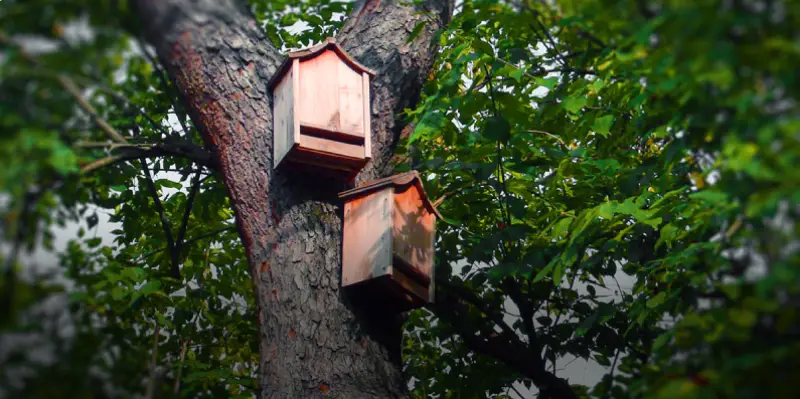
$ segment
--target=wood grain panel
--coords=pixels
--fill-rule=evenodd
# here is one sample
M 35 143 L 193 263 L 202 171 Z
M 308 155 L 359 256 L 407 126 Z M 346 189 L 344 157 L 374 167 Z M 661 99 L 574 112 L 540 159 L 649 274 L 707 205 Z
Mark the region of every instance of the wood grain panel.
M 364 133 L 365 140 L 364 144 L 365 148 L 365 156 L 368 160 L 372 158 L 371 141 L 371 108 L 370 81 L 369 73 L 363 72 L 362 77 L 363 95 L 364 99 L 363 103 Z
M 392 188 L 387 188 L 372 195 L 358 198 L 348 201 L 345 205 L 343 236 L 342 268 L 342 285 L 346 286 L 382 276 L 389 272 L 392 264 Z
M 410 185 L 403 191 L 396 192 L 394 196 L 394 219 L 393 228 L 394 242 L 393 246 L 394 254 L 407 264 L 417 269 L 426 276 L 431 276 L 434 253 L 433 242 L 435 223 L 435 215 L 428 211 L 423 202 L 422 196 L 416 185 Z
M 300 63 L 300 74 L 299 78 L 300 90 L 300 102 L 299 106 L 300 124 L 306 123 L 318 126 L 322 126 L 327 129 L 336 131 L 340 130 L 339 101 L 339 72 L 339 66 L 342 62 L 334 51 L 327 51 L 314 58 Z
M 274 144 L 273 151 L 274 167 L 278 166 L 292 147 L 294 143 L 294 113 L 293 72 L 289 71 L 275 88 L 273 100 L 274 100 L 273 114 L 274 116 Z
M 363 159 L 364 155 L 364 147 L 360 145 L 345 143 L 321 137 L 310 136 L 305 134 L 301 134 L 300 141 L 300 146 L 307 149 L 335 154 L 342 156 L 360 159 Z
M 340 62 L 338 66 L 338 78 L 340 129 L 341 132 L 362 137 L 364 136 L 364 115 L 362 75 L 352 69 L 345 62 Z

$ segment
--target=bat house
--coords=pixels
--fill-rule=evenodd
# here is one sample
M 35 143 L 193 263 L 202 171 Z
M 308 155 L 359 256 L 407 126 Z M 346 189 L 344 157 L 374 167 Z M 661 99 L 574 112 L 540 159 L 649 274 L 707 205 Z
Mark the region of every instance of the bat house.
M 288 163 L 315 171 L 319 170 L 351 181 L 371 158 L 370 97 L 370 79 L 376 74 L 350 57 L 331 37 L 322 43 L 308 49 L 291 52 L 268 83 L 273 99 L 274 133 L 273 159 L 275 168 Z
M 403 311 L 419 307 L 434 301 L 434 245 L 436 220 L 441 217 L 426 195 L 419 174 L 413 171 L 365 183 L 359 187 L 340 193 L 339 197 L 344 200 L 344 214 L 342 260 L 342 287 L 368 287 L 371 293 L 381 298 L 373 298 L 391 311 Z

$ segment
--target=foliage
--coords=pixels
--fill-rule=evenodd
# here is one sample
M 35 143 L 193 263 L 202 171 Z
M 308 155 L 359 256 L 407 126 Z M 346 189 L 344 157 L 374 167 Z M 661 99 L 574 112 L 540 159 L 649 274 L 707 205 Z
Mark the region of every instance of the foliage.
M 796 31 L 800 10 L 796 2 L 621 2 L 607 1 L 503 3 L 467 0 L 448 30 L 441 35 L 442 54 L 419 107 L 407 113 L 418 125 L 406 144 L 418 162 L 412 166 L 432 174 L 430 196 L 447 198 L 439 208 L 448 223 L 439 231 L 438 263 L 445 279 L 456 263 L 454 282 L 468 287 L 481 297 L 481 306 L 471 306 L 472 329 L 432 322 L 422 312 L 410 320 L 426 344 L 410 356 L 408 373 L 424 376 L 413 389 L 421 398 L 458 380 L 491 385 L 468 391 L 481 398 L 485 391 L 501 392 L 514 380 L 530 386 L 532 379 L 493 361 L 464 353 L 465 339 L 481 322 L 495 325 L 509 308 L 523 318 L 505 318 L 521 345 L 543 355 L 545 369 L 555 370 L 576 356 L 610 367 L 608 375 L 588 392 L 595 397 L 787 397 L 791 388 L 779 382 L 797 375 L 798 291 L 797 217 L 800 181 L 793 169 L 800 155 L 795 65 L 799 56 Z M 634 281 L 631 289 L 619 287 L 617 279 Z M 438 366 L 442 356 L 451 357 L 449 369 Z M 416 348 L 418 337 L 410 336 L 406 347 Z M 435 351 L 440 342 L 449 350 L 447 356 Z
M 302 1 L 290 0 L 250 0 L 256 19 L 262 22 L 268 37 L 277 48 L 287 50 L 307 47 L 317 43 L 327 37 L 333 37 L 351 8 L 352 3 L 343 1 L 319 0 Z M 298 25 L 304 27 L 299 31 L 290 28 Z
M 257 387 L 258 329 L 249 272 L 234 224 L 229 200 L 218 175 L 204 162 L 170 154 L 202 153 L 200 137 L 180 104 L 177 93 L 151 49 L 144 45 L 127 1 L 5 1 L 0 4 L 0 130 L 0 157 L 10 166 L 0 171 L 0 187 L 3 237 L 11 249 L 0 261 L 4 267 L 2 327 L 7 336 L 21 333 L 34 334 L 43 342 L 57 342 L 43 363 L 32 358 L 30 346 L 20 346 L 0 360 L 8 370 L 31 368 L 30 378 L 17 381 L 16 373 L 0 373 L 0 385 L 14 397 L 68 397 L 115 392 L 124 396 L 144 392 L 155 377 L 163 383 L 153 385 L 167 397 L 179 391 L 181 397 L 250 397 Z M 331 17 L 348 11 L 351 4 L 321 0 L 308 2 L 251 2 L 254 12 L 277 47 L 298 47 L 331 35 L 341 22 L 329 22 Z M 39 247 L 59 252 L 59 262 L 69 283 L 68 293 L 50 277 L 20 279 L 23 269 L 18 254 Z M 54 248 L 54 230 L 78 224 L 77 239 L 60 248 Z M 41 320 L 67 311 L 46 299 L 68 302 L 68 325 L 49 326 Z M 285 31 L 298 20 L 307 23 L 304 30 Z M 62 329 L 75 331 L 65 338 Z M 96 122 L 105 121 L 109 129 Z
M 610 370 L 599 384 L 572 390 L 593 397 L 784 397 L 792 386 L 781 382 L 798 374 L 798 291 L 797 233 L 798 175 L 798 94 L 794 67 L 800 59 L 796 29 L 800 13 L 796 2 L 630 2 L 562 0 L 556 3 L 461 1 L 450 27 L 437 38 L 443 49 L 419 106 L 403 115 L 417 127 L 401 147 L 416 161 L 409 165 L 431 176 L 426 185 L 431 198 L 443 198 L 437 252 L 441 305 L 410 313 L 404 344 L 405 363 L 416 397 L 510 397 L 512 385 L 543 388 L 541 372 L 556 374 L 573 358 L 590 359 Z M 14 397 L 131 396 L 154 388 L 158 397 L 250 397 L 257 386 L 258 335 L 249 274 L 222 182 L 204 160 L 201 141 L 160 64 L 138 38 L 127 1 L 2 0 L 0 8 L 0 202 L 4 248 L 0 326 L 5 334 L 34 334 L 53 344 L 52 362 L 39 362 L 23 344 L 1 359 L 4 369 L 29 369 L 25 377 L 0 372 L 0 386 Z M 351 5 L 340 1 L 251 1 L 254 13 L 277 48 L 300 48 L 334 34 Z M 39 246 L 57 251 L 66 285 L 57 278 L 25 278 L 21 253 Z M 54 238 L 60 228 L 78 223 L 77 239 L 60 248 Z M 534 371 L 510 363 L 510 352 L 528 354 Z M 447 292 L 467 300 L 463 309 L 447 308 Z M 45 39 L 39 52 L 24 37 Z M 309 27 L 302 32 L 286 30 L 300 20 Z M 77 33 L 72 27 L 82 20 L 90 28 Z M 491 350 L 501 340 L 510 351 Z M 51 304 L 68 302 L 68 312 Z
M 7 370 L 31 368 L 30 378 L 17 381 L 16 373 L 2 373 L 1 387 L 17 397 L 73 397 L 115 392 L 124 396 L 144 392 L 154 370 L 164 397 L 179 391 L 182 397 L 250 396 L 257 387 L 258 335 L 249 270 L 234 226 L 230 204 L 219 176 L 204 163 L 169 154 L 188 150 L 201 153 L 200 138 L 178 100 L 177 92 L 151 51 L 140 38 L 128 2 L 80 1 L 5 1 L 0 3 L 0 43 L 3 53 L 0 68 L 0 155 L 7 165 L 0 173 L 4 238 L 11 249 L 2 263 L 8 270 L 3 279 L 2 325 L 7 337 L 16 333 L 36 334 L 43 342 L 57 342 L 43 363 L 31 358 L 32 348 L 21 345 L 1 360 Z M 319 2 L 253 2 L 255 15 L 267 21 L 266 31 L 277 43 L 293 46 L 328 35 L 332 27 L 317 21 L 348 9 L 347 3 Z M 69 283 L 68 294 L 47 278 L 22 279 L 18 276 L 23 270 L 18 254 L 39 246 L 59 252 L 59 262 Z M 50 293 L 69 305 L 69 325 L 47 326 L 41 320 L 67 311 L 43 299 Z M 78 224 L 77 238 L 62 248 L 54 248 L 54 230 Z M 298 20 L 310 22 L 308 29 L 293 35 L 280 30 Z M 59 329 L 74 331 L 66 339 Z M 103 129 L 98 120 L 106 121 L 110 129 Z M 300 11 L 283 12 L 289 6 Z

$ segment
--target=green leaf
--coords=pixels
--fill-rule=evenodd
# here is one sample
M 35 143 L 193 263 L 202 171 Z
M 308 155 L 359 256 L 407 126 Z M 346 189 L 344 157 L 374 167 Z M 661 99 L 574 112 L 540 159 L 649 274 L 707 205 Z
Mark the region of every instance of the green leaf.
M 580 112 L 582 108 L 586 106 L 587 100 L 583 95 L 579 94 L 575 94 L 566 98 L 562 103 L 563 108 L 568 112 L 572 114 L 576 114 Z
M 536 79 L 536 83 L 540 86 L 546 87 L 548 89 L 552 89 L 558 82 L 559 78 L 557 77 L 553 77 L 545 78 L 537 77 Z
M 494 51 L 489 43 L 486 42 L 480 39 L 475 39 L 477 40 L 473 40 L 472 45 L 473 48 L 487 55 L 494 57 Z
M 663 347 L 669 342 L 673 335 L 672 331 L 668 331 L 660 335 L 659 336 L 653 343 L 653 348 L 652 346 L 653 351 L 657 351 Z
M 556 285 L 560 284 L 562 278 L 566 267 L 566 264 L 562 261 L 563 262 L 558 262 L 558 263 L 555 267 L 553 273 L 553 281 Z
M 726 193 L 711 189 L 704 190 L 700 190 L 696 192 L 689 195 L 690 198 L 701 200 L 715 205 L 722 204 L 728 201 L 728 196 Z
M 145 284 L 138 290 L 141 295 L 145 295 L 144 296 L 152 294 L 158 291 L 161 287 L 161 282 L 157 280 L 153 280 L 149 281 Z
M 594 359 L 595 357 L 596 362 L 602 366 L 610 367 L 611 363 L 607 357 L 601 354 L 595 354 Z
M 155 184 L 159 186 L 177 189 L 181 189 L 183 187 L 181 183 L 177 182 L 167 179 L 159 179 L 155 181 Z
M 147 272 L 143 268 L 139 267 L 128 267 L 123 270 L 122 274 L 131 280 L 135 283 L 143 282 L 147 275 Z
M 487 138 L 491 140 L 496 141 L 506 142 L 510 136 L 511 126 L 507 120 L 501 116 L 499 116 L 489 120 L 483 135 Z
M 580 337 L 585 335 L 591 328 L 595 323 L 597 319 L 598 313 L 594 311 L 590 316 L 586 317 L 577 327 L 575 330 L 575 334 Z
M 552 270 L 555 265 L 555 261 L 551 262 L 544 268 L 535 276 L 534 281 L 535 282 L 541 281 L 542 279 L 550 274 Z
M 413 29 L 407 41 L 407 44 L 415 40 L 419 35 L 427 24 L 428 20 L 427 19 L 423 19 L 423 20 L 417 23 Z
M 603 79 L 597 78 L 599 79 L 594 80 L 590 86 L 589 87 L 592 91 L 597 92 L 599 92 L 605 85 L 605 83 Z
M 124 287 L 118 286 L 116 286 L 112 289 L 111 294 L 112 298 L 117 301 L 122 299 L 126 296 L 127 296 L 128 292 Z
M 743 308 L 733 308 L 728 311 L 728 315 L 735 324 L 744 328 L 749 328 L 753 326 L 757 321 L 757 316 L 755 312 L 749 309 Z
M 646 306 L 649 308 L 655 308 L 661 305 L 664 301 L 666 297 L 666 292 L 662 291 L 656 295 L 651 298 L 647 299 Z
M 604 137 L 608 137 L 610 129 L 613 124 L 614 120 L 614 115 L 605 115 L 605 116 L 595 119 L 592 125 L 592 130 Z
M 74 291 L 76 292 L 71 292 L 68 297 L 69 302 L 72 303 L 80 302 L 81 301 L 88 297 L 88 293 L 83 291 Z
M 529 268 L 525 265 L 513 264 L 509 263 L 505 263 L 489 268 L 487 274 L 490 281 L 500 281 L 507 277 L 512 276 L 518 275 L 523 272 L 529 272 Z

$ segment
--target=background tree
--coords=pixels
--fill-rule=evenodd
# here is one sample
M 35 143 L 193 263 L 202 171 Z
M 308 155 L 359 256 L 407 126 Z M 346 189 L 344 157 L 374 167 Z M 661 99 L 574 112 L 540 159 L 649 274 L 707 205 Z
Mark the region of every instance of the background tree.
M 4 358 L 4 389 L 22 397 L 77 396 L 79 392 L 116 396 L 253 396 L 263 380 L 263 394 L 400 396 L 407 380 L 415 397 L 514 397 L 538 392 L 540 397 L 786 397 L 798 372 L 797 269 L 798 119 L 796 82 L 798 5 L 794 2 L 509 2 L 467 1 L 458 3 L 447 27 L 444 4 L 289 2 L 251 2 L 249 11 L 221 1 L 182 7 L 183 2 L 11 1 L 0 2 L 2 145 L 3 232 L 11 246 L 3 254 L 3 327 L 7 333 L 42 331 L 61 362 L 40 364 L 22 345 Z M 274 48 L 306 46 L 336 32 L 349 51 L 384 77 L 373 84 L 373 139 L 383 143 L 378 160 L 362 180 L 410 168 L 420 169 L 446 221 L 439 226 L 437 303 L 408 315 L 402 347 L 405 380 L 397 368 L 399 321 L 351 315 L 352 308 L 335 299 L 338 283 L 324 261 L 338 259 L 338 247 L 325 247 L 326 237 L 339 239 L 334 184 L 305 187 L 270 169 L 269 108 L 263 88 L 279 58 Z M 59 323 L 43 322 L 41 298 L 62 298 L 51 281 L 19 277 L 23 248 L 53 243 L 53 226 L 79 220 L 85 228 L 62 255 L 72 309 Z M 608 374 L 594 387 L 564 381 L 563 368 L 580 357 L 607 367 Z M 107 219 L 117 227 L 110 243 L 94 237 Z M 310 27 L 296 34 L 284 29 L 300 20 Z M 34 53 L 31 38 L 49 38 Z M 365 331 L 364 340 L 349 340 L 351 331 Z M 91 29 L 71 29 L 77 19 Z

